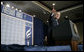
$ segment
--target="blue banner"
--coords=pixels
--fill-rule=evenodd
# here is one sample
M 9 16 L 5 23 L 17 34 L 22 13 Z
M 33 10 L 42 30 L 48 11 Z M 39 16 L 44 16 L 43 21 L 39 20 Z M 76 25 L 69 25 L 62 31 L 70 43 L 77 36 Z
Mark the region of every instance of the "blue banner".
M 15 14 L 17 18 L 23 19 L 23 13 L 18 11 L 17 10 Z
M 7 7 L 3 5 L 1 5 L 1 12 L 11 16 L 15 17 L 28 21 L 32 22 L 32 18 L 31 15 L 25 14 L 27 13 L 20 12 L 16 10 L 9 7 Z
M 32 45 L 32 26 L 31 26 L 27 23 L 26 22 L 25 31 L 25 44 L 28 45 Z
M 10 15 L 15 17 L 15 10 L 9 7 L 7 7 L 3 6 L 3 13 L 8 14 L 6 15 Z
M 24 13 L 23 15 L 23 19 L 28 21 L 32 22 L 32 17 L 27 14 Z
M 1 12 L 3 12 L 3 5 L 1 5 Z

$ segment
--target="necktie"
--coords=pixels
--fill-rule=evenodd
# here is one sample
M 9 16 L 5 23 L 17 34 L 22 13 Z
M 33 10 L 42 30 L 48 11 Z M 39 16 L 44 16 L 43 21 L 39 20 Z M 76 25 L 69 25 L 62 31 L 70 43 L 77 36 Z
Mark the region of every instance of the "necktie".
M 56 20 L 56 24 L 58 27 L 59 24 L 57 18 Z
M 57 19 L 53 18 L 52 17 L 53 25 L 54 26 L 58 26 L 59 24 Z

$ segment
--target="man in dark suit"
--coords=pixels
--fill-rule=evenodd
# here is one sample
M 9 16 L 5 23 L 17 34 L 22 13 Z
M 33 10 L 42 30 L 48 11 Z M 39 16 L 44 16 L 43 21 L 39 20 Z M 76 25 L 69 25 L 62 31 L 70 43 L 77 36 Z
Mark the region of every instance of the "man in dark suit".
M 48 35 L 47 35 L 47 41 L 49 46 L 54 46 L 55 45 L 55 43 L 59 44 L 59 42 L 63 41 L 63 42 L 67 42 L 67 44 L 71 44 L 71 48 L 72 48 L 72 50 L 75 50 L 76 51 L 78 47 L 77 47 L 78 42 L 77 41 L 79 40 L 79 35 L 76 35 L 76 34 L 79 34 L 77 33 L 77 29 L 74 30 L 76 31 L 75 35 L 74 33 L 72 34 L 72 30 L 71 31 L 69 27 L 71 27 L 70 24 L 72 24 L 73 25 L 74 23 L 71 22 L 72 21 L 67 18 L 67 19 L 64 20 L 62 21 L 59 20 L 60 19 L 60 16 L 61 15 L 60 12 L 57 12 L 56 10 L 53 9 L 51 14 L 49 18 L 49 25 L 48 25 Z M 55 36 L 53 36 L 54 38 L 56 38 L 56 39 L 53 39 L 52 36 L 54 34 Z M 64 27 L 66 31 L 63 31 L 64 30 Z M 68 40 L 69 40 L 69 43 L 68 43 Z M 62 42 L 61 44 L 63 44 Z M 70 24 L 67 23 L 70 23 Z M 59 28 L 59 27 L 61 27 Z M 62 34 L 62 33 L 64 33 Z M 60 41 L 60 40 L 62 40 Z M 57 42 L 57 41 L 59 41 Z M 66 23 L 65 22 L 66 22 Z M 75 25 L 76 26 L 76 25 Z M 74 28 L 74 27 L 73 27 Z M 56 41 L 56 42 L 55 41 Z M 65 44 L 65 43 L 64 44 Z
M 54 41 L 52 38 L 52 29 L 57 26 L 59 26 L 59 22 L 60 16 L 61 15 L 60 12 L 56 12 L 56 11 L 57 10 L 53 9 L 48 21 L 49 21 L 48 28 L 48 32 L 47 39 L 48 45 L 54 45 L 55 42 Z

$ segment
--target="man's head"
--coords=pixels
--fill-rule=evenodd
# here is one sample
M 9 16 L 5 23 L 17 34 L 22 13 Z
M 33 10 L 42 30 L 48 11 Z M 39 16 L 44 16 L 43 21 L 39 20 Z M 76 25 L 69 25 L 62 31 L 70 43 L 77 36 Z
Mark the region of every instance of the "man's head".
M 54 18 L 59 19 L 61 14 L 62 13 L 58 12 L 54 9 L 53 8 L 52 13 L 54 13 Z
M 59 19 L 61 14 L 60 12 L 56 12 L 54 16 L 56 19 Z

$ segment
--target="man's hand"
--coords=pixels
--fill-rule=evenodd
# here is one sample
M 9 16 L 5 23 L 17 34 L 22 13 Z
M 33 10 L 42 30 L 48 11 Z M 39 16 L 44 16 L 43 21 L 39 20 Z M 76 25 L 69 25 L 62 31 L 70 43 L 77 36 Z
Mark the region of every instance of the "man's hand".
M 45 40 L 47 43 L 47 36 L 45 36 Z
M 57 11 L 54 9 L 53 8 L 52 13 L 55 13 Z
M 56 15 L 56 10 L 54 8 L 52 11 L 52 15 L 50 15 L 55 17 Z

